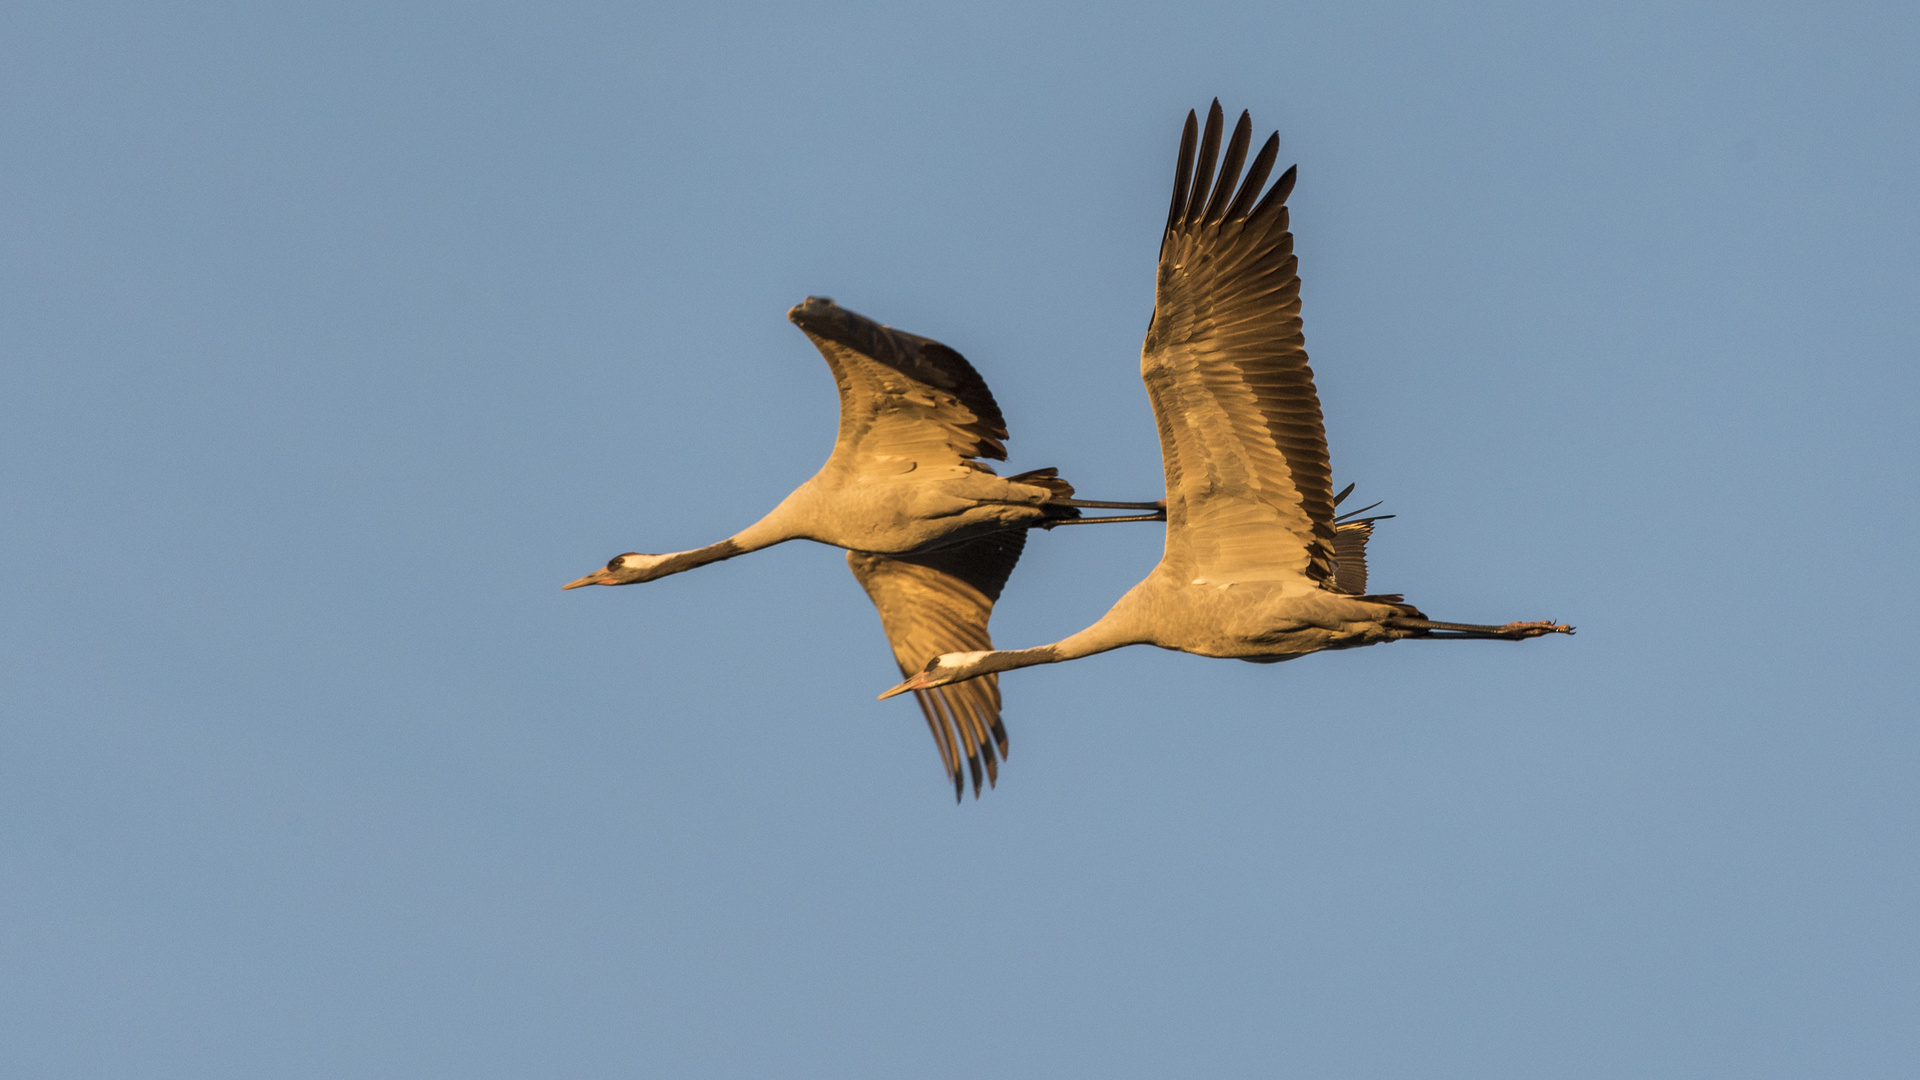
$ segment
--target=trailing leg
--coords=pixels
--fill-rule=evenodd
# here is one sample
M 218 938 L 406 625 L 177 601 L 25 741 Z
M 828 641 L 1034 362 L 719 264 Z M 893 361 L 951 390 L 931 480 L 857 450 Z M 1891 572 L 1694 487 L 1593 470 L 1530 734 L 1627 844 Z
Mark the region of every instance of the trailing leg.
M 1502 625 L 1461 624 L 1395 616 L 1382 621 L 1390 629 L 1412 631 L 1411 637 L 1425 639 L 1489 639 L 1518 640 L 1555 633 L 1574 634 L 1574 627 L 1549 621 L 1515 622 Z
M 1149 502 L 1120 502 L 1083 500 L 1071 498 L 1056 498 L 1048 500 L 1050 504 L 1081 508 L 1147 510 L 1158 510 L 1164 514 L 1165 500 Z
M 1125 522 L 1166 521 L 1166 513 L 1162 510 L 1156 513 L 1122 516 L 1082 517 L 1044 520 L 1036 526 L 1047 531 L 1058 526 L 1082 524 Z

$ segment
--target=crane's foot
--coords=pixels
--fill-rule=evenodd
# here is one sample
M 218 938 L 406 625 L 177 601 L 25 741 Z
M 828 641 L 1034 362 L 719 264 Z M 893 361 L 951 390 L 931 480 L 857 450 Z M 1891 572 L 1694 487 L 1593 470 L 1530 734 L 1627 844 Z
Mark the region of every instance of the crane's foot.
M 1509 635 L 1516 640 L 1556 633 L 1571 635 L 1575 634 L 1575 628 L 1569 625 L 1552 623 L 1551 619 L 1531 622 L 1511 622 L 1500 627 L 1499 631 Z

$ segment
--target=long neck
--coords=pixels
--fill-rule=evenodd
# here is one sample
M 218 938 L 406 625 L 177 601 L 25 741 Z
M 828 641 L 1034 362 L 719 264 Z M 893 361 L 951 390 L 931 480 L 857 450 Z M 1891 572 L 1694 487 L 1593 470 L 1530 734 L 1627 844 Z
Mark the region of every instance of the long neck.
M 768 547 L 797 538 L 797 534 L 788 527 L 786 504 L 784 503 L 761 520 L 726 539 L 704 547 L 670 554 L 656 567 L 650 579 L 678 573 Z
M 650 580 L 683 572 L 745 553 L 749 549 L 741 547 L 731 538 L 701 548 L 669 554 L 653 569 L 652 575 L 641 580 Z
M 1122 619 L 1115 619 L 1112 612 L 1082 631 L 1054 643 L 1027 649 L 990 652 L 979 659 L 977 675 L 1072 660 L 1134 644 L 1144 643 L 1146 638 L 1125 631 Z

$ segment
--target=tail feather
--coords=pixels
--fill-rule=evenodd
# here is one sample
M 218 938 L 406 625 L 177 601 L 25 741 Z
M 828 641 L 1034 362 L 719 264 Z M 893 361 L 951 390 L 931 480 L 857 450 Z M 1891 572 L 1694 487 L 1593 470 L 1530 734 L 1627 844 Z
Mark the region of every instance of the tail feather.
M 1059 476 L 1056 468 L 1049 467 L 1013 475 L 1007 478 L 1011 482 L 1021 483 L 1047 489 L 1057 497 L 1070 498 L 1074 496 L 1075 490 L 1071 484 Z
M 1381 505 L 1378 501 L 1368 506 L 1342 514 L 1335 518 L 1335 573 L 1333 583 L 1334 591 L 1357 596 L 1365 595 L 1368 575 L 1366 545 L 1373 532 L 1374 522 L 1396 516 L 1390 515 L 1359 516 Z M 1333 500 L 1336 507 L 1353 492 L 1355 485 L 1349 484 Z
M 1399 594 L 1374 594 L 1357 597 L 1363 601 L 1385 604 L 1395 607 L 1403 617 L 1418 619 L 1427 619 L 1425 615 L 1415 606 L 1405 603 L 1403 595 Z
M 1056 468 L 1049 467 L 1007 477 L 1010 482 L 1020 483 L 1047 490 L 1054 498 L 1074 498 L 1075 490 L 1071 484 L 1059 476 Z M 1045 508 L 1049 519 L 1076 519 L 1082 516 L 1079 508 L 1050 505 Z
M 1334 584 L 1336 591 L 1357 596 L 1365 593 L 1368 575 L 1366 556 L 1366 544 L 1373 531 L 1373 518 L 1337 524 L 1335 532 L 1335 575 Z

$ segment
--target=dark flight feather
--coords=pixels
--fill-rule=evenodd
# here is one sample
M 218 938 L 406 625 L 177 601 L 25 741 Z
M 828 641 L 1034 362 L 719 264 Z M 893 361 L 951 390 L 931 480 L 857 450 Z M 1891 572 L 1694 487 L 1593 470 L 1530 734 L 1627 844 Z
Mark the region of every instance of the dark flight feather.
M 1243 111 L 1229 141 L 1225 157 L 1220 166 L 1219 178 L 1202 219 L 1206 223 L 1219 223 L 1234 194 L 1250 143 L 1251 131 L 1250 113 Z
M 1198 210 L 1203 205 L 1212 188 L 1213 172 L 1220 143 L 1223 117 L 1217 98 L 1211 105 L 1202 138 L 1193 179 L 1193 185 L 1186 212 L 1182 216 L 1182 224 L 1193 224 Z

